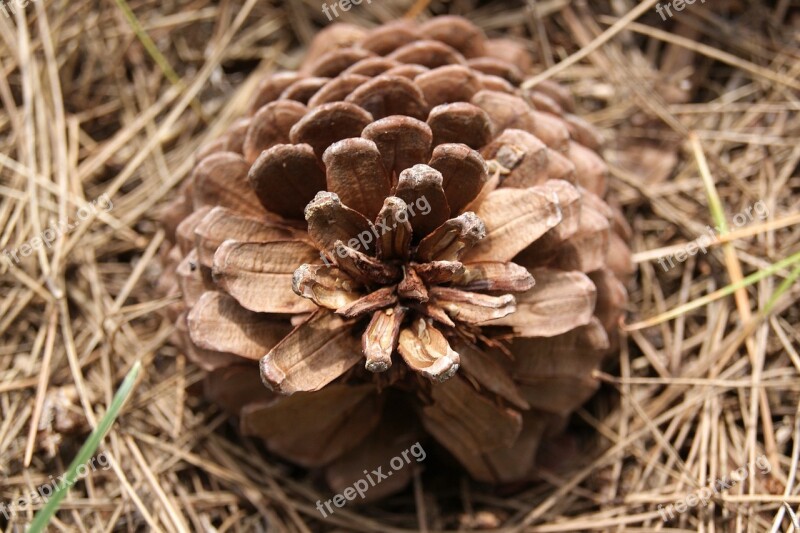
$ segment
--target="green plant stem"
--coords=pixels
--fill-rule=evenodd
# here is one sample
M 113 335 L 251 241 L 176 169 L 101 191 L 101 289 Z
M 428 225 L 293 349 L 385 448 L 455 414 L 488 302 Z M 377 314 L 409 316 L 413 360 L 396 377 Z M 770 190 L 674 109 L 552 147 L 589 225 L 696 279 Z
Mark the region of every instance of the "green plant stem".
M 43 532 L 59 508 L 62 501 L 68 492 L 70 487 L 78 480 L 78 468 L 88 462 L 95 452 L 117 418 L 125 402 L 132 392 L 136 380 L 141 369 L 141 363 L 137 361 L 126 376 L 111 402 L 107 412 L 81 448 L 75 458 L 69 466 L 63 481 L 41 510 L 36 514 L 28 530 L 33 533 Z

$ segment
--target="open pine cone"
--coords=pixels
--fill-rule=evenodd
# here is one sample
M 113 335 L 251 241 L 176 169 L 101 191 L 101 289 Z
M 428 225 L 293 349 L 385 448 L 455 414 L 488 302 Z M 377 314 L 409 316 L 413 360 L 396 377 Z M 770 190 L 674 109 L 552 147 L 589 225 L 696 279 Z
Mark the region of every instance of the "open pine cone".
M 240 416 L 242 433 L 262 437 L 271 451 L 305 467 L 324 467 L 332 487 L 342 487 L 428 434 L 453 454 L 475 479 L 498 483 L 522 480 L 530 475 L 539 441 L 562 427 L 566 417 L 597 389 L 592 374 L 612 345 L 627 294 L 620 280 L 631 274 L 627 228 L 618 211 L 605 204 L 607 168 L 597 151 L 601 140 L 594 128 L 575 115 L 570 93 L 551 81 L 523 91 L 519 85 L 532 66 L 526 49 L 507 39 L 487 39 L 480 29 L 459 17 L 439 17 L 422 24 L 392 23 L 367 31 L 348 25 L 334 25 L 319 33 L 299 71 L 274 74 L 263 81 L 246 117 L 200 153 L 193 174 L 162 218 L 172 239 L 162 286 L 183 298 L 174 311 L 181 349 L 207 372 L 206 396 Z M 412 470 L 403 470 L 369 494 L 389 492 L 406 482 Z

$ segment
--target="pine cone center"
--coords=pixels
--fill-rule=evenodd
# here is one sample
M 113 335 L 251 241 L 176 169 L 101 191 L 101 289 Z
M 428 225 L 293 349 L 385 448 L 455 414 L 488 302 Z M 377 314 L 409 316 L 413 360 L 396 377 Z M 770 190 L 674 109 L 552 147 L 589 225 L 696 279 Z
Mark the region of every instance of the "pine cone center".
M 343 205 L 335 192 L 320 192 L 305 210 L 310 234 L 320 249 L 323 264 L 304 264 L 295 271 L 292 282 L 293 292 L 347 319 L 370 318 L 361 340 L 367 369 L 372 372 L 384 372 L 390 368 L 395 347 L 410 367 L 437 381 L 446 380 L 457 371 L 460 358 L 445 339 L 456 334 L 473 340 L 475 327 L 516 311 L 515 297 L 508 292 L 525 292 L 533 286 L 535 280 L 526 269 L 512 263 L 490 262 L 465 265 L 459 260 L 486 236 L 485 223 L 471 210 L 440 224 L 426 192 L 442 190 L 442 174 L 427 165 L 419 164 L 400 172 L 394 195 L 385 199 L 374 223 L 368 222 L 356 212 Z M 351 234 L 358 221 L 364 228 L 346 242 L 340 238 L 343 229 Z M 415 240 L 414 228 L 425 231 L 433 214 L 434 230 Z M 318 245 L 332 242 L 329 251 Z M 483 295 L 475 290 L 492 292 Z

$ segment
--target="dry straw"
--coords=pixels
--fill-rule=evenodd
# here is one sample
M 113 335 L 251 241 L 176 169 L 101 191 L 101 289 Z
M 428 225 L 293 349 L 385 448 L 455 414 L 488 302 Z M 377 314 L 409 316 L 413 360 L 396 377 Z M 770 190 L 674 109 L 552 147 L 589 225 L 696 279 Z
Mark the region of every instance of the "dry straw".
M 615 363 L 598 375 L 609 387 L 581 412 L 540 473 L 540 482 L 510 496 L 467 481 L 440 486 L 432 476 L 415 475 L 413 489 L 387 502 L 344 508 L 323 520 L 313 504 L 327 494 L 315 480 L 273 459 L 253 441 L 239 438 L 222 415 L 190 394 L 201 375 L 167 342 L 173 327 L 159 312 L 172 302 L 157 296 L 158 250 L 164 238 L 152 216 L 191 168 L 196 147 L 218 136 L 244 109 L 263 73 L 294 65 L 295 51 L 325 23 L 317 2 L 195 2 L 190 7 L 144 0 L 123 11 L 117 3 L 32 3 L 11 18 L 0 17 L 0 250 L 39 236 L 51 219 L 63 220 L 89 200 L 107 194 L 114 199 L 114 211 L 99 213 L 18 264 L 0 263 L 0 501 L 28 493 L 68 465 L 134 361 L 144 362 L 140 384 L 105 444 L 116 468 L 95 472 L 73 487 L 51 524 L 53 530 L 107 531 L 116 527 L 160 531 L 229 531 L 278 530 L 416 531 L 502 527 L 510 531 L 653 531 L 663 526 L 657 507 L 678 500 L 734 469 L 747 464 L 748 480 L 666 524 L 678 531 L 787 531 L 800 503 L 796 474 L 800 449 L 800 320 L 797 279 L 800 135 L 800 49 L 797 42 L 798 14 L 789 2 L 760 3 L 729 0 L 696 4 L 666 22 L 653 11 L 654 2 L 574 2 L 543 0 L 530 10 L 511 2 L 443 2 L 384 0 L 342 14 L 339 21 L 370 24 L 453 9 L 492 33 L 535 36 L 529 42 L 540 64 L 556 66 L 542 73 L 568 85 L 578 97 L 580 114 L 606 131 L 614 194 L 632 222 L 639 269 L 627 322 L 650 321 L 629 329 Z M 729 216 L 758 201 L 768 205 L 769 220 L 722 236 L 723 245 L 665 272 L 650 260 L 698 235 L 717 216 Z M 768 476 L 753 475 L 762 453 L 773 466 Z M 31 522 L 35 509 L 17 517 L 11 528 Z M 720 200 L 718 210 L 708 198 L 713 189 Z M 424 467 L 436 467 L 433 452 Z

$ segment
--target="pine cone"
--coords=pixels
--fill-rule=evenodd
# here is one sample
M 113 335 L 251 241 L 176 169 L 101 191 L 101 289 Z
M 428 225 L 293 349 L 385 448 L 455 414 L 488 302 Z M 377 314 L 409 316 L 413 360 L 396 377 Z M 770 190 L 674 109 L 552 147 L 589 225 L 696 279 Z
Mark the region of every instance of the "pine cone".
M 480 29 L 458 17 L 438 17 L 420 25 L 394 22 L 370 31 L 336 24 L 319 33 L 299 71 L 274 74 L 263 81 L 246 117 L 200 153 L 194 172 L 162 219 L 172 239 L 163 286 L 183 299 L 173 310 L 181 347 L 192 361 L 207 371 L 206 396 L 239 416 L 243 434 L 261 437 L 271 451 L 305 467 L 325 467 L 330 484 L 340 488 L 429 433 L 478 480 L 501 483 L 528 478 L 540 439 L 561 429 L 567 416 L 593 394 L 598 384 L 591 375 L 615 341 L 615 330 L 627 296 L 621 280 L 631 273 L 627 227 L 619 212 L 605 203 L 607 167 L 597 152 L 602 139 L 588 123 L 571 114 L 575 107 L 567 90 L 549 81 L 525 91 L 518 86 L 532 67 L 528 52 L 510 40 L 487 39 Z M 408 468 L 372 491 L 386 493 L 403 485 L 411 474 Z

